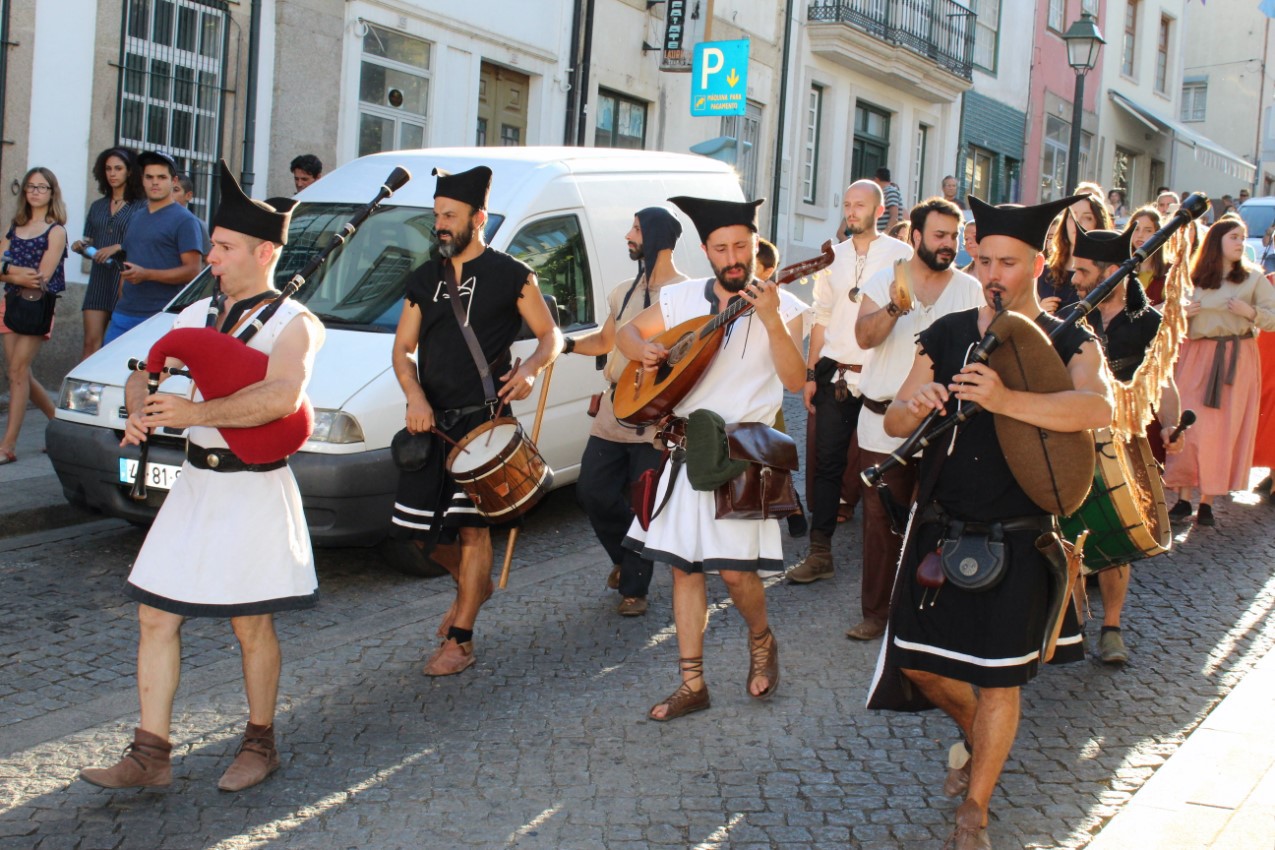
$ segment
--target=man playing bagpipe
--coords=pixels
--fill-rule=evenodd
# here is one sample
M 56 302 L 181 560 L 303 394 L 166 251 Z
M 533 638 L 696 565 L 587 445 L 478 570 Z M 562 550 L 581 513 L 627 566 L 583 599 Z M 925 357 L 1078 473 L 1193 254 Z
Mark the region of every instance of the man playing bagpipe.
M 139 603 L 138 682 L 142 717 L 124 757 L 112 767 L 84 769 L 80 776 L 107 789 L 170 785 L 170 722 L 180 670 L 181 627 L 186 617 L 228 617 L 241 649 L 249 713 L 246 732 L 234 761 L 219 780 L 221 790 L 238 791 L 261 782 L 279 767 L 273 725 L 282 660 L 272 614 L 315 605 L 317 584 L 309 535 L 298 488 L 285 460 L 307 437 L 307 427 L 285 448 L 271 425 L 298 416 L 311 423 L 305 389 L 325 331 L 314 315 L 293 300 L 273 301 L 272 276 L 288 231 L 291 213 L 248 198 L 221 162 L 221 204 L 214 218 L 208 262 L 221 287 L 218 295 L 187 307 L 152 351 L 147 368 L 158 382 L 160 361 L 171 369 L 186 365 L 197 382 L 190 395 L 148 392 L 147 375 L 132 374 L 124 390 L 128 415 L 122 445 L 141 445 L 158 428 L 187 429 L 187 458 L 146 539 L 129 576 L 126 593 Z M 264 378 L 248 378 L 240 388 L 216 398 L 211 387 L 240 372 L 260 376 L 264 354 Z M 255 328 L 248 343 L 230 338 L 238 329 Z M 233 452 L 220 429 L 232 429 Z M 210 376 L 201 388 L 201 368 Z

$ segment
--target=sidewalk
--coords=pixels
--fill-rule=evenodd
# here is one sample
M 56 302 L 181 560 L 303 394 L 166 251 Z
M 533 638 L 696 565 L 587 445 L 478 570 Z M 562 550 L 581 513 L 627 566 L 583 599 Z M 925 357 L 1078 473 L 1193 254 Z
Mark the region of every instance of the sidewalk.
M 1127 850 L 1134 847 L 1161 850 L 1196 850 L 1201 847 L 1231 850 L 1272 850 L 1275 846 L 1275 737 L 1270 732 L 1269 719 L 1275 716 L 1275 652 L 1268 653 L 1192 732 L 1187 739 L 1086 846 L 1091 850 Z M 36 409 L 30 409 L 16 450 L 17 462 L 0 466 L 0 538 L 99 520 L 102 516 L 67 504 L 48 457 L 43 452 L 45 419 Z

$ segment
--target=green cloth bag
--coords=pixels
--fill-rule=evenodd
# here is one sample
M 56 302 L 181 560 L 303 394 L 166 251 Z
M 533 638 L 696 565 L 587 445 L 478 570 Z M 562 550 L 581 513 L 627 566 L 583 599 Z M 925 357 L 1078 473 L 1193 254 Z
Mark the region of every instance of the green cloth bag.
M 748 465 L 747 461 L 730 459 L 724 419 L 712 410 L 700 409 L 691 413 L 687 419 L 686 432 L 686 466 L 688 479 L 693 489 L 700 491 L 714 491 L 744 472 Z

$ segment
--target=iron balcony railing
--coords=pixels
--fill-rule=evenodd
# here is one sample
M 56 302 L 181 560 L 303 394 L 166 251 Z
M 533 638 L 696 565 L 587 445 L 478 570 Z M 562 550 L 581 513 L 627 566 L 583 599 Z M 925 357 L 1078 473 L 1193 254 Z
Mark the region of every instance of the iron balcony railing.
M 966 80 L 971 80 L 975 30 L 975 15 L 967 6 L 955 0 L 811 0 L 807 19 L 812 22 L 836 22 L 848 24 L 887 43 L 901 46 L 933 61 L 941 67 Z

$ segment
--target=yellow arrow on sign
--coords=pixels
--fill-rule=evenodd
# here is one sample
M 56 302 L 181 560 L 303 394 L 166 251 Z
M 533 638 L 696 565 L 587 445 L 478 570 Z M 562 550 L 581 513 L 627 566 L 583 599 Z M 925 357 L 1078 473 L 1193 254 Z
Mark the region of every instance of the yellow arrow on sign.
M 732 88 L 736 86 L 740 79 L 736 71 L 736 69 L 732 68 L 727 78 L 727 82 Z

